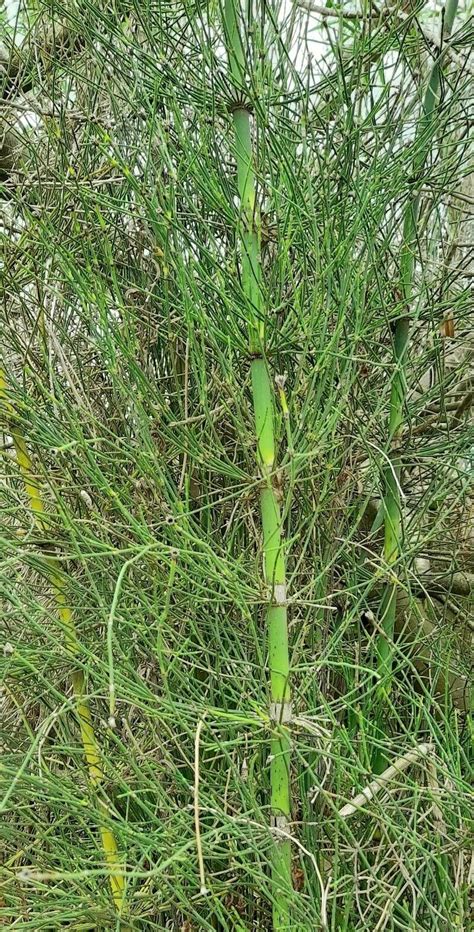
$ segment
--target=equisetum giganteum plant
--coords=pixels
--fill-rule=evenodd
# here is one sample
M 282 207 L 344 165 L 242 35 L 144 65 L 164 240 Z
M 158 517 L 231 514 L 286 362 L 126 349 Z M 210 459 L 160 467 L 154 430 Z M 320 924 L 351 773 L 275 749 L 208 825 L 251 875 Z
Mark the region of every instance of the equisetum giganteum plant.
M 239 0 L 96 4 L 81 0 L 41 5 L 25 1 L 3 8 L 0 49 L 0 288 L 0 413 L 1 821 L 0 924 L 37 929 L 313 930 L 464 929 L 469 923 L 472 630 L 474 567 L 472 282 L 474 274 L 473 32 L 471 0 L 446 4 L 304 4 Z
M 261 220 L 257 197 L 252 132 L 251 100 L 246 87 L 246 57 L 240 13 L 234 0 L 226 0 L 224 22 L 234 98 L 231 108 L 235 139 L 235 152 L 240 210 L 238 221 L 242 245 L 241 282 L 247 305 L 252 396 L 257 442 L 257 456 L 262 482 L 260 498 L 263 545 L 264 578 L 269 601 L 266 617 L 270 679 L 270 705 L 269 716 L 273 732 L 271 744 L 270 783 L 272 825 L 278 832 L 272 857 L 272 880 L 274 887 L 273 925 L 275 929 L 289 928 L 288 889 L 291 885 L 291 843 L 288 833 L 291 814 L 290 741 L 288 730 L 291 719 L 285 551 L 277 470 L 274 404 L 275 389 L 266 354 L 266 323 L 267 309 L 261 271 Z

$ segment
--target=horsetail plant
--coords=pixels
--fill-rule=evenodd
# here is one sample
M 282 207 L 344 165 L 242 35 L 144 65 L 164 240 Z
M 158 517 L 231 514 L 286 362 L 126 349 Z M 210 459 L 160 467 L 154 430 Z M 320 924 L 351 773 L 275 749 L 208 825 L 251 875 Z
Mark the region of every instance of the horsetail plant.
M 396 568 L 402 552 L 403 537 L 402 516 L 402 466 L 400 450 L 402 439 L 407 392 L 406 367 L 409 345 L 411 314 L 410 307 L 413 293 L 418 224 L 420 208 L 422 174 L 431 150 L 432 141 L 437 129 L 443 48 L 442 44 L 431 70 L 423 102 L 422 112 L 415 133 L 412 177 L 413 187 L 404 211 L 400 266 L 401 291 L 404 311 L 395 324 L 393 340 L 394 362 L 389 408 L 389 459 L 384 478 L 384 561 L 392 576 L 384 591 L 381 604 L 381 628 L 377 642 L 377 664 L 380 681 L 379 695 L 382 701 L 389 691 L 392 671 L 392 647 L 397 605 L 397 589 Z M 451 34 L 459 0 L 448 0 L 443 18 L 443 39 Z M 378 772 L 386 766 L 385 756 L 379 749 L 374 752 L 374 767 Z
M 8 384 L 4 371 L 0 370 L 0 399 L 3 403 L 7 416 L 12 421 L 11 433 L 18 466 L 36 529 L 44 536 L 49 532 L 43 498 L 23 433 L 19 425 L 14 406 L 10 401 Z M 103 773 L 100 749 L 86 696 L 84 673 L 80 667 L 76 667 L 71 676 L 77 716 L 80 727 L 82 746 L 91 788 L 97 790 L 103 780 Z M 73 657 L 79 654 L 79 645 L 72 612 L 67 599 L 66 580 L 58 560 L 54 557 L 47 556 L 47 575 L 52 591 L 59 619 L 64 629 L 67 650 Z M 112 896 L 116 910 L 120 913 L 122 909 L 125 889 L 124 877 L 120 872 L 121 868 L 116 839 L 113 831 L 104 823 L 107 816 L 107 807 L 104 801 L 99 798 L 98 803 L 101 813 L 100 835 Z
M 24 42 L 17 42 L 15 25 L 4 30 L 21 73 L 5 64 L 4 111 L 19 113 L 13 172 L 0 160 L 1 361 L 5 370 L 0 504 L 1 724 L 0 924 L 22 924 L 25 932 L 49 929 L 337 930 L 462 928 L 469 926 L 469 827 L 472 775 L 466 715 L 472 590 L 470 573 L 472 328 L 471 257 L 462 206 L 452 227 L 450 204 L 468 191 L 471 22 L 442 44 L 442 106 L 433 98 L 431 116 L 420 114 L 429 76 L 418 56 L 440 46 L 431 29 L 433 10 L 345 15 L 340 4 L 310 13 L 285 2 L 222 0 L 217 4 L 129 4 L 50 4 L 24 4 Z M 392 597 L 398 575 L 396 626 L 403 621 L 403 638 L 380 640 L 382 596 Z M 456 345 L 433 336 L 433 321 L 448 303 L 456 310 Z M 396 364 L 388 326 L 410 317 L 410 342 Z M 409 517 L 389 542 L 399 516 L 397 495 Z M 388 757 L 375 774 L 375 745 Z M 399 296 L 401 246 L 405 296 Z
M 240 25 L 240 11 L 236 10 L 235 0 L 225 0 L 224 23 L 230 74 L 236 96 L 232 104 L 232 113 L 240 206 L 240 235 L 242 251 L 242 284 L 249 314 L 248 329 L 253 405 L 257 444 L 257 456 L 262 478 L 260 499 L 264 560 L 264 577 L 269 599 L 266 615 L 270 680 L 270 716 L 272 731 L 270 755 L 270 796 L 272 825 L 278 832 L 272 854 L 272 879 L 275 890 L 273 906 L 273 928 L 289 928 L 289 910 L 288 895 L 292 884 L 291 861 L 291 841 L 287 831 L 291 813 L 290 770 L 290 741 L 288 726 L 291 722 L 290 674 L 286 593 L 285 547 L 279 499 L 279 491 L 275 476 L 275 446 L 274 390 L 265 351 L 265 305 L 262 286 L 260 234 L 260 214 L 257 201 L 252 134 L 251 106 L 245 84 L 246 58 Z

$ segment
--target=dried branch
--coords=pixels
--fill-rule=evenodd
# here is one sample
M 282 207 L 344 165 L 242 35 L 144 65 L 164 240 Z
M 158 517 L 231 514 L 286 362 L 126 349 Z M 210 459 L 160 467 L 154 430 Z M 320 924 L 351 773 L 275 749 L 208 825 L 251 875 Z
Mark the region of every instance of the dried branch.
M 370 19 L 372 15 L 356 11 L 348 11 L 344 10 L 340 7 L 325 7 L 311 2 L 311 0 L 297 0 L 297 6 L 309 12 L 316 13 L 324 17 L 341 18 L 349 20 L 359 20 Z
M 66 61 L 83 43 L 83 38 L 72 32 L 70 26 L 60 24 L 51 26 L 46 30 L 38 30 L 28 43 L 21 47 L 0 43 L 0 70 L 2 109 L 0 117 L 0 180 L 5 180 L 11 172 L 18 168 L 22 156 L 25 150 L 25 134 L 18 125 L 18 109 L 30 111 L 34 109 L 33 105 L 25 106 L 25 94 L 32 90 L 38 80 L 38 68 L 46 70 L 53 64 L 56 66 Z
M 359 21 L 378 20 L 382 22 L 397 19 L 402 23 L 415 22 L 420 35 L 426 46 L 450 57 L 461 69 L 470 74 L 474 75 L 474 67 L 468 63 L 468 56 L 463 57 L 453 48 L 453 44 L 445 41 L 428 27 L 425 25 L 421 26 L 420 22 L 415 17 L 413 12 L 407 12 L 402 9 L 393 9 L 387 5 L 380 8 L 372 3 L 372 11 L 368 13 L 363 12 L 346 10 L 341 7 L 325 7 L 308 0 L 297 0 L 296 5 L 300 8 L 312 13 L 328 18 L 340 18 L 350 21 Z M 467 34 L 465 42 L 468 48 L 471 43 L 471 37 Z
M 348 818 L 369 802 L 395 778 L 399 774 L 408 768 L 412 764 L 417 763 L 424 758 L 431 756 L 434 752 L 434 745 L 425 743 L 418 746 L 418 747 L 406 753 L 399 758 L 381 774 L 364 788 L 352 801 L 344 806 L 338 813 L 339 817 L 343 819 Z
M 428 593 L 441 591 L 464 597 L 471 597 L 474 593 L 474 574 L 462 571 L 447 573 L 436 575 L 427 573 L 422 575 L 421 580 L 421 587 Z

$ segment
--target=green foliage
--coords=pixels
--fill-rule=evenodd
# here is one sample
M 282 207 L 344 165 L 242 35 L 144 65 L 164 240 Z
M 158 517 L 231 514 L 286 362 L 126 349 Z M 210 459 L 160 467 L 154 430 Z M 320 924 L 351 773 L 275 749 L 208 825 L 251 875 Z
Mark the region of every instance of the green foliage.
M 383 720 L 383 752 L 389 762 L 425 741 L 435 746 L 436 780 L 424 761 L 408 769 L 349 820 L 337 812 L 370 782 L 374 716 L 377 621 L 383 587 L 392 580 L 375 514 L 380 506 L 391 442 L 388 430 L 394 327 L 406 310 L 399 271 L 404 207 L 412 196 L 426 61 L 415 17 L 332 18 L 318 34 L 315 58 L 307 55 L 306 13 L 282 4 L 249 4 L 243 80 L 228 75 L 220 4 L 59 3 L 48 4 L 24 42 L 16 86 L 6 80 L 9 108 L 31 107 L 30 130 L 17 126 L 16 164 L 3 180 L 1 354 L 11 405 L 2 405 L 4 444 L 0 490 L 0 591 L 4 632 L 0 794 L 3 798 L 1 918 L 25 929 L 266 929 L 279 893 L 271 879 L 269 676 L 264 558 L 248 332 L 265 321 L 267 362 L 276 384 L 273 489 L 279 501 L 287 550 L 288 621 L 294 722 L 291 727 L 292 859 L 291 928 L 345 930 L 466 928 L 470 766 L 466 707 L 471 597 L 457 594 L 451 578 L 472 568 L 472 425 L 468 398 L 472 385 L 472 295 L 460 241 L 453 242 L 447 206 L 472 166 L 465 130 L 472 114 L 471 73 L 461 67 L 462 37 L 442 62 L 443 105 L 436 112 L 432 151 L 423 168 L 411 308 L 412 350 L 406 360 L 405 427 L 401 436 L 402 542 L 396 563 L 398 628 L 392 647 L 392 685 Z M 243 90 L 252 118 L 253 165 L 262 262 L 261 305 L 256 306 L 246 285 L 233 113 Z M 101 790 L 90 788 L 70 683 L 79 664 L 106 773 Z M 100 840 L 104 806 L 123 861 L 127 892 L 122 922 L 114 910 Z M 44 526 L 39 534 L 21 481 L 11 439 L 15 431 L 24 437 L 45 504 Z M 72 656 L 48 581 L 51 551 L 64 573 L 79 646 Z M 207 894 L 202 892 L 195 838 L 198 813 Z M 454 321 L 454 340 L 441 332 L 447 316 Z

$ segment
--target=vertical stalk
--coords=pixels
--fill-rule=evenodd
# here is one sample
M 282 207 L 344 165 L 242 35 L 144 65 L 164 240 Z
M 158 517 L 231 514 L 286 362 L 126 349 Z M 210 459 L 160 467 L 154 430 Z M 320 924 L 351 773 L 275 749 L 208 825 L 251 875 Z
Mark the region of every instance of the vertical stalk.
M 91 786 L 97 789 L 103 778 L 99 746 L 95 733 L 90 711 L 85 695 L 85 683 L 83 671 L 77 667 L 72 674 L 72 682 L 80 728 L 83 750 Z M 46 535 L 47 529 L 44 504 L 24 437 L 19 427 L 12 429 L 12 437 L 19 469 L 25 490 L 37 529 Z M 72 613 L 66 597 L 65 580 L 59 562 L 54 558 L 48 558 L 48 577 L 53 593 L 59 618 L 64 627 L 67 648 L 74 655 L 78 654 L 79 646 Z M 120 863 L 115 836 L 111 829 L 102 824 L 100 829 L 102 846 L 114 903 L 118 911 L 122 909 L 125 886 L 124 879 L 120 874 Z M 16 412 L 8 399 L 8 385 L 4 374 L 0 368 L 0 396 L 14 424 Z M 99 805 L 106 817 L 107 811 L 105 803 L 99 799 Z
M 248 307 L 249 350 L 252 358 L 251 377 L 258 463 L 262 479 L 260 498 L 264 559 L 264 577 L 269 599 L 266 617 L 269 659 L 271 740 L 270 757 L 270 797 L 272 825 L 281 832 L 276 838 L 272 855 L 272 881 L 274 889 L 273 929 L 290 929 L 289 898 L 292 884 L 291 865 L 291 843 L 288 833 L 288 825 L 291 815 L 290 774 L 290 737 L 288 729 L 291 719 L 287 609 L 286 596 L 285 546 L 279 500 L 279 491 L 275 476 L 275 445 L 274 390 L 265 352 L 265 310 L 262 286 L 260 234 L 260 219 L 257 201 L 251 130 L 251 107 L 245 87 L 245 53 L 235 5 L 238 0 L 225 0 L 224 23 L 230 72 L 237 97 L 232 111 L 240 208 L 240 234 L 242 250 L 242 283 Z
M 381 632 L 377 641 L 377 665 L 381 680 L 380 695 L 383 700 L 390 688 L 392 665 L 392 645 L 394 631 L 397 599 L 397 582 L 393 578 L 401 554 L 403 535 L 401 519 L 402 479 L 402 466 L 400 452 L 407 390 L 406 371 L 410 331 L 410 304 L 413 290 L 420 200 L 420 188 L 423 178 L 423 172 L 436 130 L 440 91 L 442 46 L 431 71 L 423 103 L 423 108 L 415 134 L 412 177 L 413 189 L 406 205 L 404 217 L 400 261 L 400 277 L 405 312 L 397 321 L 394 332 L 394 356 L 395 366 L 391 387 L 389 418 L 389 464 L 385 471 L 384 510 L 384 560 L 393 575 L 383 594 L 381 606 Z M 442 39 L 447 38 L 451 33 L 459 0 L 448 0 L 445 9 Z M 377 771 L 385 767 L 385 757 L 376 752 L 374 766 Z

